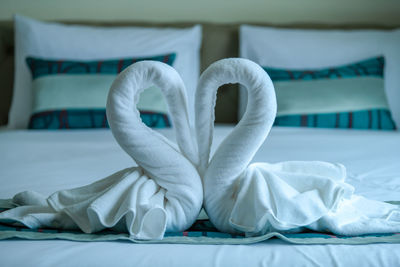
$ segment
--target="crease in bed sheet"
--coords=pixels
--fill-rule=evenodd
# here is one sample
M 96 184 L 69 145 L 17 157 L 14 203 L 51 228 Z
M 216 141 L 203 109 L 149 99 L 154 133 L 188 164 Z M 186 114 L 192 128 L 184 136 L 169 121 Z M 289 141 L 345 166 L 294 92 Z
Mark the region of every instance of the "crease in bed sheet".
M 373 234 L 358 236 L 340 236 L 324 233 L 302 233 L 296 234 L 272 232 L 256 237 L 249 237 L 237 236 L 219 232 L 188 232 L 166 233 L 163 239 L 159 240 L 140 240 L 132 238 L 127 234 L 107 231 L 93 234 L 88 234 L 76 231 L 62 231 L 54 229 L 38 229 L 16 228 L 12 226 L 0 225 L 0 240 L 5 240 L 15 238 L 33 240 L 45 240 L 60 239 L 74 241 L 92 242 L 111 241 L 129 241 L 134 243 L 157 244 L 174 244 L 217 245 L 242 245 L 251 244 L 268 241 L 272 238 L 278 238 L 288 243 L 295 244 L 309 245 L 314 244 L 342 244 L 353 245 L 383 243 L 400 243 L 400 233 L 382 234 Z
M 254 266 L 267 266 L 271 267 L 290 266 L 335 266 L 339 267 L 352 266 L 373 266 L 390 267 L 397 266 L 400 261 L 400 256 L 397 252 L 400 248 L 400 244 L 375 244 L 354 246 L 350 245 L 312 245 L 308 246 L 291 244 L 276 239 L 266 242 L 249 245 L 200 245 L 196 246 L 183 244 L 137 244 L 126 242 L 78 242 L 46 240 L 39 242 L 28 240 L 11 240 L 7 242 L 0 242 L 1 257 L 0 262 L 3 266 L 25 266 L 27 261 L 33 266 L 56 266 L 60 267 L 69 266 L 147 266 L 180 267 L 227 266 L 233 267 Z M 22 249 L 24 252 L 15 257 Z

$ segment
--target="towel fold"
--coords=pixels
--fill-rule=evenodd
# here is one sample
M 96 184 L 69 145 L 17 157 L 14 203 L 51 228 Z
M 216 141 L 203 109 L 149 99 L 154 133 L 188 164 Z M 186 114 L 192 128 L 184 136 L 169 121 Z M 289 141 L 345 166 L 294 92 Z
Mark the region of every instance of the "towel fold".
M 263 69 L 253 62 L 243 59 L 224 59 L 213 64 L 201 74 L 196 94 L 196 130 L 200 162 L 198 169 L 203 180 L 204 194 L 204 206 L 212 222 L 220 231 L 233 233 L 243 232 L 250 236 L 259 235 L 272 231 L 301 231 L 304 227 L 319 231 L 326 231 L 343 235 L 355 235 L 372 233 L 400 232 L 400 211 L 395 205 L 369 200 L 353 194 L 355 188 L 345 183 L 346 171 L 344 165 L 321 162 L 285 162 L 273 164 L 263 163 L 250 163 L 253 157 L 268 135 L 274 121 L 277 107 L 274 87 L 269 77 Z M 210 150 L 213 138 L 214 110 L 217 89 L 225 83 L 240 83 L 248 89 L 248 100 L 247 109 L 243 117 L 234 129 L 220 145 L 210 160 Z
M 107 116 L 113 134 L 118 143 L 134 160 L 139 166 L 120 171 L 92 184 L 74 189 L 58 191 L 47 198 L 35 192 L 23 192 L 14 196 L 14 201 L 19 207 L 0 213 L 0 221 L 16 221 L 32 228 L 47 227 L 69 229 L 80 229 L 88 234 L 108 228 L 128 232 L 134 239 L 162 239 L 165 231 L 182 231 L 191 226 L 196 219 L 201 209 L 203 197 L 202 183 L 195 166 L 198 164 L 198 154 L 190 130 L 184 84 L 176 71 L 171 67 L 159 62 L 143 61 L 134 64 L 119 74 L 110 89 L 107 105 Z M 139 112 L 136 108 L 140 92 L 154 85 L 161 89 L 167 102 L 176 134 L 178 148 L 162 135 L 149 128 L 141 121 Z

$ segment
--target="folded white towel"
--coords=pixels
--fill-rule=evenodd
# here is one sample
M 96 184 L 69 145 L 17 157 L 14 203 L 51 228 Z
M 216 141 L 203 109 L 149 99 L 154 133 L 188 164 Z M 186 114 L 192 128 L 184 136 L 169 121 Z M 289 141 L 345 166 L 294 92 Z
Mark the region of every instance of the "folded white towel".
M 161 239 L 166 231 L 182 231 L 191 226 L 196 219 L 201 209 L 203 197 L 202 183 L 195 166 L 198 164 L 198 154 L 190 130 L 184 85 L 179 75 L 172 67 L 159 62 L 143 61 L 134 64 L 126 69 L 116 78 L 110 90 L 107 105 L 107 117 L 114 136 L 120 145 L 136 162 L 139 166 L 123 170 L 92 184 L 74 189 L 59 191 L 47 198 L 33 192 L 24 192 L 16 195 L 13 201 L 22 206 L 0 213 L 0 220 L 15 220 L 31 228 L 48 227 L 74 229 L 79 227 L 83 232 L 90 233 L 109 228 L 129 232 L 132 237 L 138 239 Z M 160 87 L 169 106 L 169 110 L 175 130 L 178 148 L 162 135 L 150 129 L 141 121 L 139 112 L 136 107 L 141 91 L 153 85 Z
M 203 180 L 205 209 L 214 225 L 222 232 L 244 232 L 248 235 L 257 235 L 272 231 L 299 231 L 303 226 L 319 231 L 329 231 L 337 234 L 352 235 L 375 232 L 379 233 L 400 231 L 400 211 L 396 206 L 376 201 L 372 201 L 353 195 L 353 187 L 345 183 L 346 171 L 343 165 L 323 162 L 286 162 L 274 164 L 262 163 L 249 164 L 253 157 L 268 135 L 276 115 L 277 104 L 273 85 L 269 77 L 263 69 L 253 62 L 243 59 L 224 59 L 213 64 L 201 75 L 196 94 L 196 127 L 198 147 L 200 159 L 199 171 Z M 217 88 L 226 83 L 240 83 L 248 89 L 248 103 L 246 112 L 240 122 L 218 148 L 210 161 L 210 149 L 213 137 L 214 111 Z

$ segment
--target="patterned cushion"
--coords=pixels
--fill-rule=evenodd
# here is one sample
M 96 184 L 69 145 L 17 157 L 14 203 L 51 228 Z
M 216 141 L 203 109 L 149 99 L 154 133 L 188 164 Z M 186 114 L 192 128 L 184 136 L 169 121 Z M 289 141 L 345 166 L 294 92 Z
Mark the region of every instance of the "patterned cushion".
M 348 65 L 314 70 L 287 70 L 264 67 L 274 83 L 276 91 L 278 104 L 278 112 L 274 125 L 281 126 L 291 126 L 333 128 L 367 129 L 382 130 L 395 130 L 396 128 L 391 116 L 384 89 L 383 75 L 384 63 L 384 57 L 377 57 Z
M 145 58 L 134 58 L 110 60 L 82 61 L 51 60 L 28 57 L 26 61 L 32 74 L 33 82 L 33 111 L 29 124 L 29 129 L 67 129 L 90 128 L 109 128 L 105 108 L 108 91 L 116 75 L 135 62 L 146 60 L 160 61 L 172 65 L 175 59 L 176 54 L 169 54 L 160 56 Z M 161 92 L 159 88 L 151 87 L 143 92 L 137 105 L 142 120 L 147 126 L 160 128 L 171 126 L 167 113 L 167 107 Z

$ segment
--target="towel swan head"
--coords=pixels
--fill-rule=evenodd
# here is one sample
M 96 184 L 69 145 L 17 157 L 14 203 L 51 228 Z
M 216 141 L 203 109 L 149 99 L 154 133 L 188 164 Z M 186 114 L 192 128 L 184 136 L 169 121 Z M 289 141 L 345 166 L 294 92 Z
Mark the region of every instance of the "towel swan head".
M 140 112 L 136 108 L 141 92 L 153 85 L 160 88 L 166 100 L 176 134 L 177 143 L 183 155 L 195 165 L 197 165 L 198 157 L 194 141 L 190 133 L 189 118 L 187 104 L 186 90 L 182 80 L 176 70 L 166 64 L 155 61 L 141 61 L 132 65 L 122 72 L 118 76 L 113 83 L 110 90 L 107 102 L 107 117 L 113 134 L 117 141 L 126 152 L 132 157 L 132 152 L 127 143 L 134 143 L 134 140 L 127 141 L 134 134 L 142 134 L 144 133 L 136 130 L 146 131 L 152 135 L 156 136 L 164 142 L 171 145 L 168 139 L 147 127 L 140 119 Z M 122 128 L 125 134 L 120 135 Z
M 185 87 L 178 73 L 171 67 L 160 62 L 148 61 L 142 61 L 132 65 L 119 74 L 111 86 L 107 102 L 107 116 L 111 130 L 116 140 L 123 149 L 133 158 L 148 181 L 158 186 L 155 193 L 150 195 L 144 185 L 137 194 L 140 196 L 147 195 L 147 199 L 143 199 L 140 207 L 161 211 L 160 216 L 154 216 L 155 212 L 148 216 L 153 222 L 148 221 L 143 223 L 154 224 L 163 224 L 163 218 L 166 218 L 166 225 L 163 231 L 183 231 L 193 224 L 199 213 L 202 205 L 203 195 L 202 183 L 196 168 L 198 161 L 198 154 L 190 130 Z M 141 121 L 139 112 L 136 107 L 141 91 L 154 85 L 160 88 L 166 100 L 176 134 L 176 138 L 179 149 L 174 146 L 168 139 L 148 127 Z M 146 236 L 146 238 L 159 238 L 160 236 Z M 152 203 L 158 203 L 156 207 L 150 207 Z M 142 229 L 147 229 L 145 224 Z
M 204 193 L 204 206 L 214 225 L 221 231 L 231 232 L 235 231 L 229 221 L 230 216 L 235 204 L 235 199 L 240 188 L 240 176 L 247 168 L 254 155 L 267 137 L 275 119 L 277 107 L 275 92 L 273 84 L 267 73 L 257 64 L 249 60 L 237 58 L 219 60 L 209 66 L 201 75 L 196 93 L 196 119 L 195 123 L 200 161 L 199 166 L 199 171 L 203 179 Z M 210 150 L 213 137 L 214 109 L 217 91 L 220 86 L 229 83 L 239 83 L 248 89 L 248 100 L 247 109 L 243 117 L 233 130 L 218 148 L 209 162 Z

